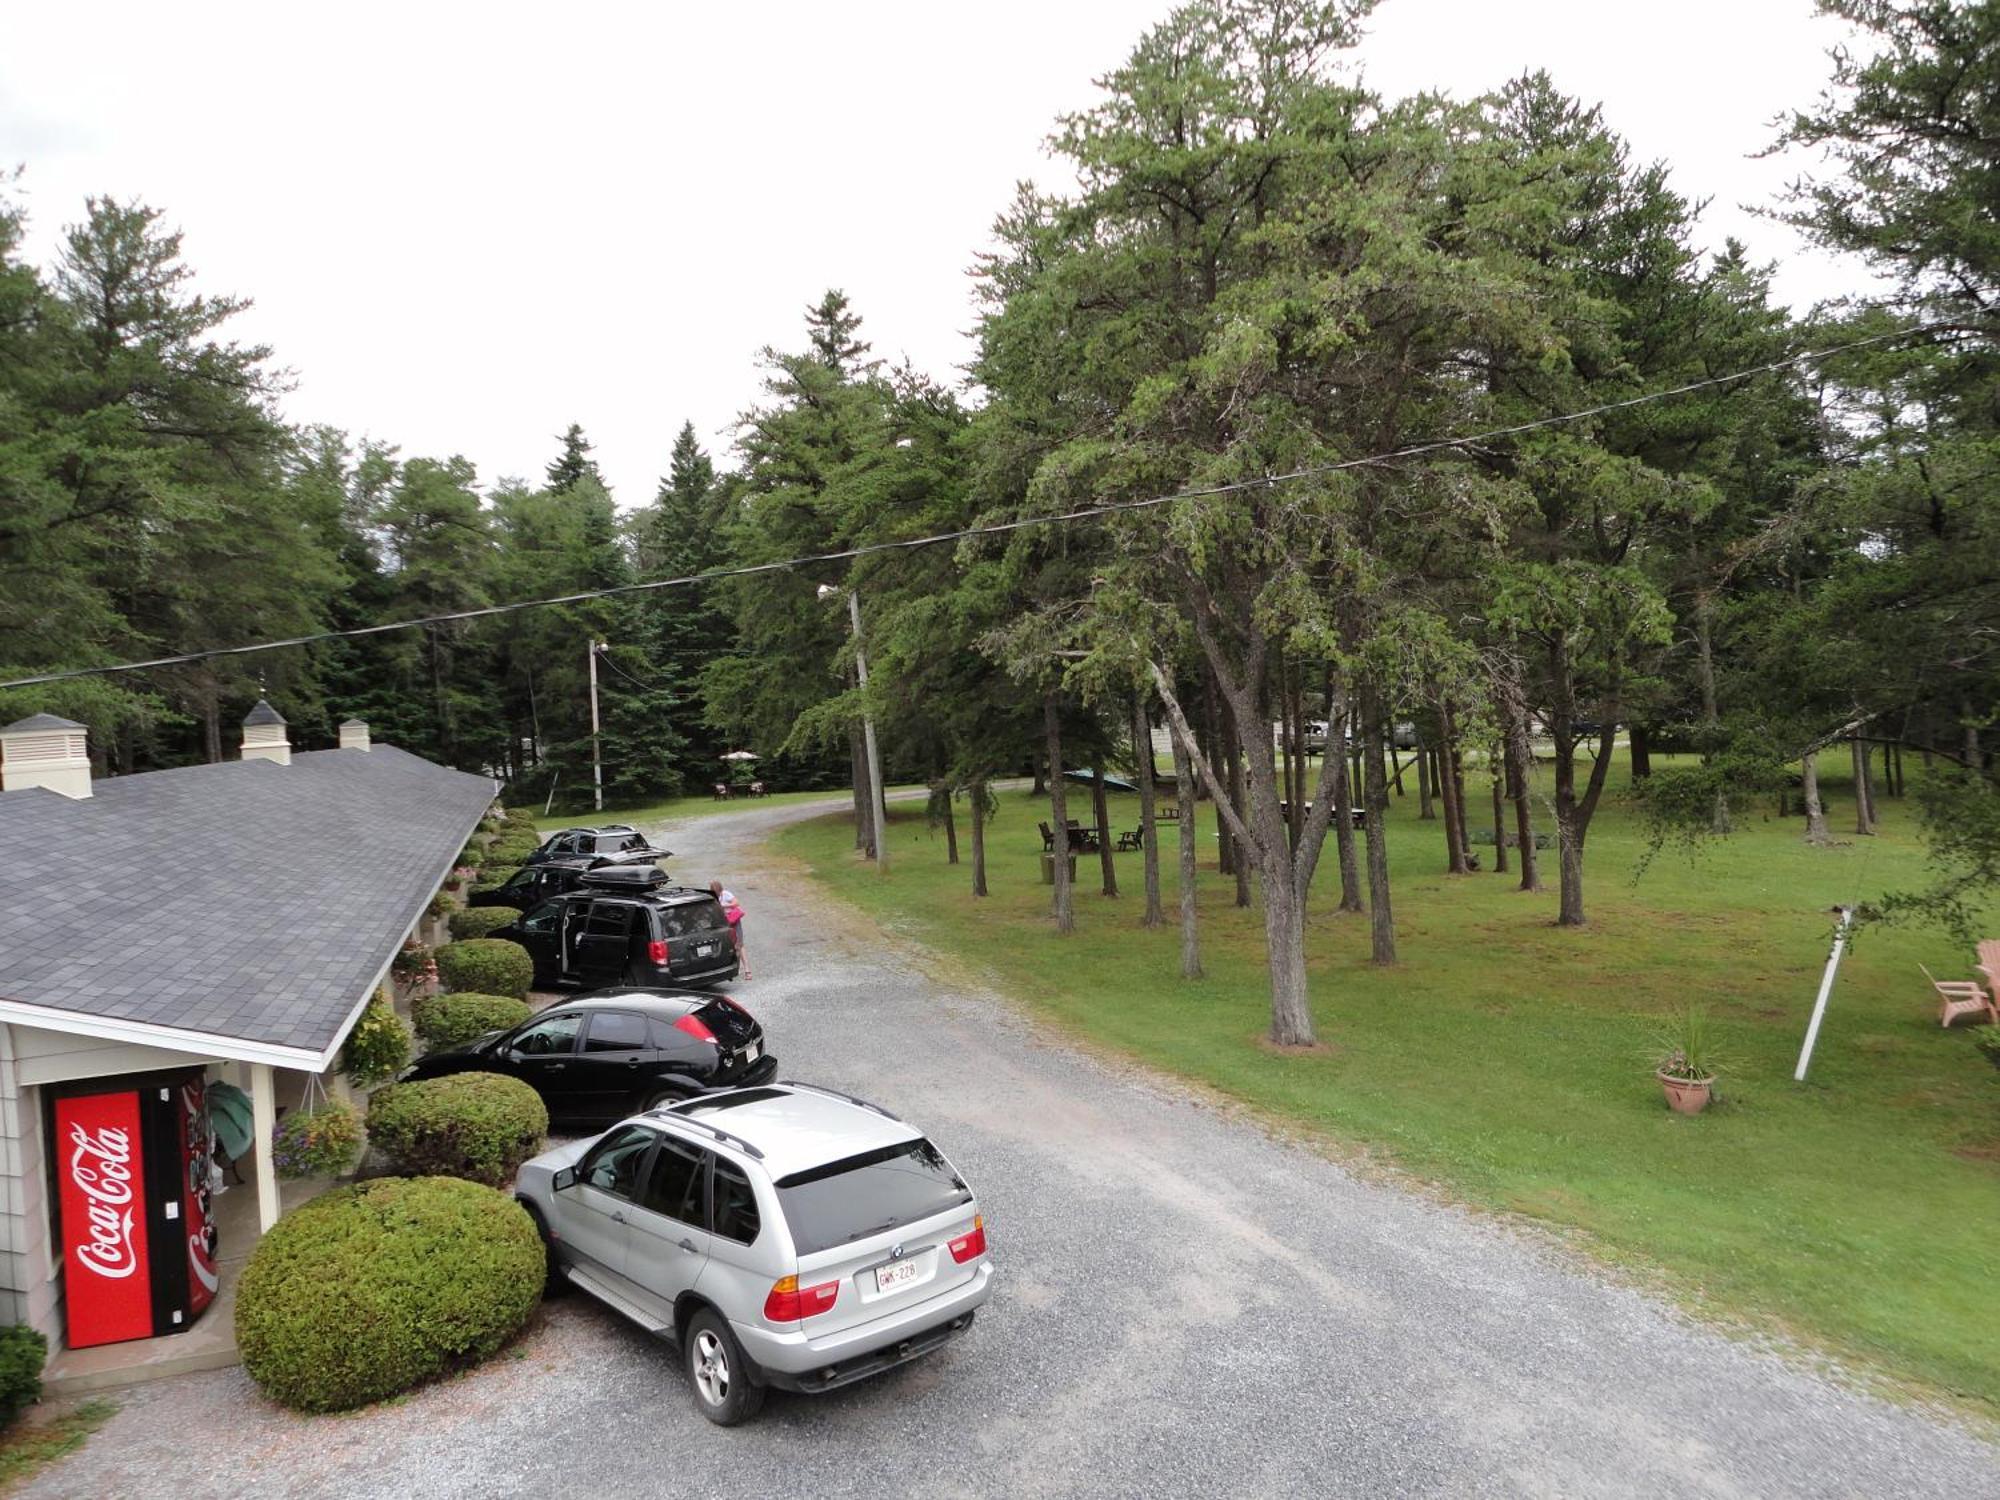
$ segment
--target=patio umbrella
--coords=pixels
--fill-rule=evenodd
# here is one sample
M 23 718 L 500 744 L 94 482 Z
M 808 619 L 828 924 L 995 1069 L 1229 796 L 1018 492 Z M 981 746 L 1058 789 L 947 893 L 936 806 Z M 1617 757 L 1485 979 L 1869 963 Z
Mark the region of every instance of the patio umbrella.
M 742 750 L 737 750 L 723 754 L 720 759 L 726 761 L 753 761 L 760 758 L 754 753 Z
M 227 1083 L 217 1082 L 209 1085 L 206 1091 L 210 1119 L 220 1145 L 231 1160 L 241 1159 L 250 1151 L 254 1138 L 252 1101 L 241 1089 Z

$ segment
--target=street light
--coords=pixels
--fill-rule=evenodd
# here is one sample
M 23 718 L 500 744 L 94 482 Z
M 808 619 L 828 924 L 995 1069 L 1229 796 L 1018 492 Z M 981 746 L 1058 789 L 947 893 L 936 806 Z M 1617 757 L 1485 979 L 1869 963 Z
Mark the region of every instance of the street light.
M 889 854 L 886 833 L 886 803 L 881 776 L 875 729 L 872 717 L 864 705 L 868 678 L 857 592 L 851 588 L 844 590 L 828 584 L 820 584 L 816 595 L 822 602 L 845 591 L 847 596 L 859 684 L 864 696 L 863 726 L 866 766 L 870 784 L 870 817 L 873 833 L 874 856 L 878 873 L 885 874 L 889 871 Z

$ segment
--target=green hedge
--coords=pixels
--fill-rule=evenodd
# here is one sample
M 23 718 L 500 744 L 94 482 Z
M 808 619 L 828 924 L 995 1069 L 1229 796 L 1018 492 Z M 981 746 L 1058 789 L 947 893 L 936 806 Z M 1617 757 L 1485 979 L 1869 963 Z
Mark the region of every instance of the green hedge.
M 234 1327 L 244 1367 L 266 1394 L 284 1405 L 307 1411 L 341 1411 L 385 1398 L 493 1353 L 524 1325 L 538 1303 L 544 1280 L 545 1253 L 527 1212 L 503 1193 L 450 1177 L 375 1180 L 322 1195 L 293 1209 L 259 1240 L 240 1277 Z
M 17 1325 L 0 1328 L 0 1427 L 9 1423 L 27 1406 L 39 1398 L 42 1386 L 41 1377 L 47 1354 L 46 1336 L 31 1328 Z
M 526 1020 L 533 1012 L 525 1001 L 509 997 L 468 992 L 455 992 L 433 996 L 421 997 L 413 1001 L 412 1014 L 418 1036 L 434 1047 L 456 1046 L 489 1032 L 513 1027 Z
M 516 920 L 519 915 L 518 909 L 505 906 L 456 909 L 447 919 L 449 932 L 454 939 L 469 939 L 481 937 Z
M 445 944 L 434 953 L 439 979 L 444 989 L 524 998 L 533 982 L 533 962 L 526 949 L 515 943 L 495 938 L 475 938 Z
M 413 1175 L 443 1174 L 495 1186 L 509 1182 L 521 1163 L 540 1149 L 548 1128 L 548 1111 L 533 1088 L 518 1080 L 486 1072 L 469 1072 L 383 1087 L 370 1096 L 367 1118 L 367 1137 L 405 1173 Z

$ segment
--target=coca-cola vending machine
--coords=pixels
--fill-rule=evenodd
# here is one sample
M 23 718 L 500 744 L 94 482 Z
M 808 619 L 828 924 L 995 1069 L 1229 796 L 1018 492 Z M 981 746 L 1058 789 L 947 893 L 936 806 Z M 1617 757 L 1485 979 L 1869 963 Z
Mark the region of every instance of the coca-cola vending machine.
M 53 1085 L 50 1155 L 56 1179 L 69 1346 L 77 1348 L 186 1331 L 213 1299 L 218 1285 L 210 1180 L 213 1139 L 207 1112 L 203 1071 L 191 1070 Z

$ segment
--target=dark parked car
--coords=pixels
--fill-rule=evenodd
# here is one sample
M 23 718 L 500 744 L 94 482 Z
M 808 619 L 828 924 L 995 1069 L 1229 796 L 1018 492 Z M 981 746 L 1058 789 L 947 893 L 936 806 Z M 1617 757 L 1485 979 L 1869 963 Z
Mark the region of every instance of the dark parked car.
M 497 888 L 470 893 L 466 898 L 467 906 L 506 906 L 526 910 L 550 898 L 570 892 L 587 883 L 591 872 L 608 868 L 637 867 L 651 870 L 654 861 L 664 856 L 660 850 L 616 855 L 562 858 L 522 867 Z M 657 883 L 665 883 L 665 876 L 661 873 Z
M 734 1000 L 707 992 L 651 988 L 614 989 L 560 1004 L 507 1031 L 490 1034 L 462 1046 L 428 1053 L 400 1076 L 405 1081 L 469 1071 L 493 1071 L 528 1082 L 540 1094 L 553 1117 L 600 1123 L 619 1120 L 641 1110 L 674 1103 L 705 1091 L 764 1083 L 776 1075 L 776 1058 L 765 1050 L 761 1026 Z
M 533 866 L 552 859 L 640 854 L 660 858 L 668 857 L 669 851 L 654 849 L 638 831 L 629 825 L 610 825 L 602 827 L 566 829 L 552 835 L 528 857 L 527 864 Z
M 537 988 L 576 985 L 589 990 L 619 984 L 713 984 L 736 978 L 738 967 L 734 944 L 720 905 L 708 891 L 666 885 L 664 871 L 628 865 L 586 871 L 580 889 L 543 902 L 489 935 L 521 944 L 533 957 Z

